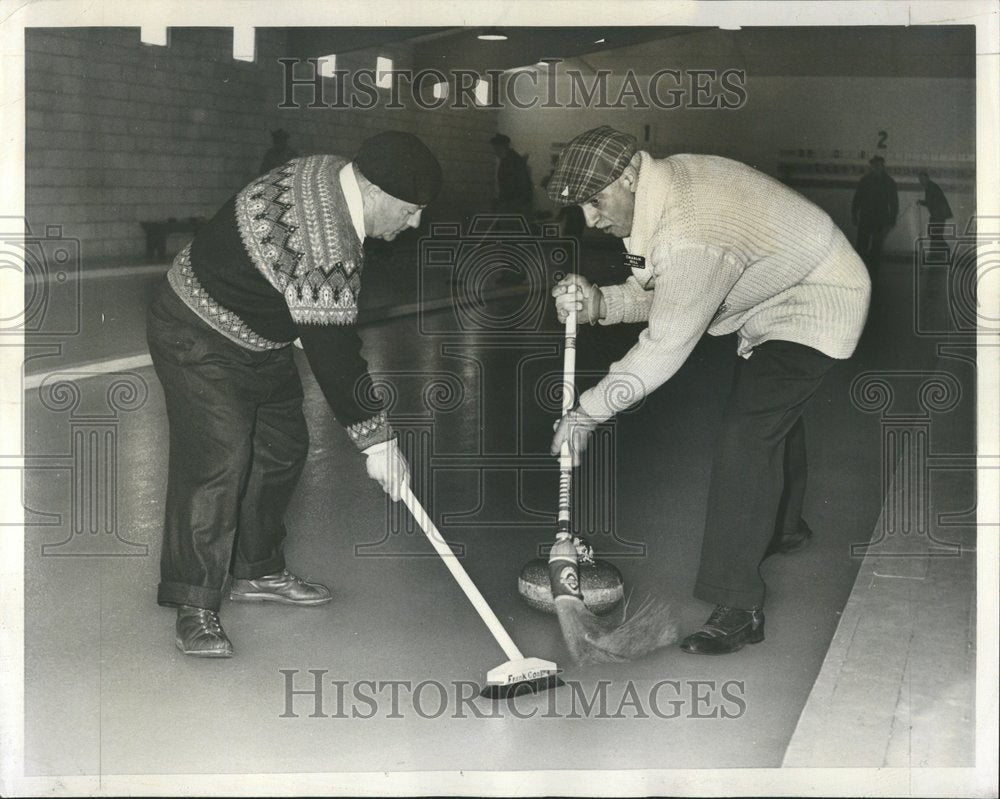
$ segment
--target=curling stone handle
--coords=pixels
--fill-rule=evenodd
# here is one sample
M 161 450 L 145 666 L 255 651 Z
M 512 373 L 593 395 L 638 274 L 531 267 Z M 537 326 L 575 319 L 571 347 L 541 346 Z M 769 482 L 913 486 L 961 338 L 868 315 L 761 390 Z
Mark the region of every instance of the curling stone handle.
M 402 500 L 474 607 L 502 649 L 510 660 L 520 660 L 524 657 L 480 592 L 459 562 L 453 551 L 444 540 L 436 526 L 414 495 L 408 484 L 404 483 L 401 492 Z

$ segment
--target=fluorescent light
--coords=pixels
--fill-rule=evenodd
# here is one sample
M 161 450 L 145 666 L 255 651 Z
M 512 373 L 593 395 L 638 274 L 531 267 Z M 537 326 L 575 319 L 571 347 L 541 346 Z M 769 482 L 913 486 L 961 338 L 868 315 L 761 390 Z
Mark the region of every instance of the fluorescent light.
M 321 76 L 326 77 L 335 77 L 336 63 L 336 54 L 331 54 L 318 59 L 318 71 Z
M 255 27 L 233 27 L 233 59 L 238 60 L 252 62 L 256 61 L 256 54 Z
M 169 43 L 168 27 L 148 27 L 144 26 L 140 28 L 140 41 L 144 44 L 160 46 L 167 46 Z
M 477 34 L 477 39 L 485 41 L 504 41 L 508 40 L 508 36 L 495 29 L 490 29 L 478 35 Z
M 388 89 L 392 87 L 392 81 L 393 63 L 392 59 L 378 56 L 376 66 L 376 85 L 380 88 Z
M 489 85 L 487 81 L 483 79 L 478 79 L 475 89 L 475 98 L 478 105 L 485 106 L 489 104 Z
M 601 38 L 597 40 L 596 40 L 592 43 L 597 44 L 605 43 L 605 38 Z

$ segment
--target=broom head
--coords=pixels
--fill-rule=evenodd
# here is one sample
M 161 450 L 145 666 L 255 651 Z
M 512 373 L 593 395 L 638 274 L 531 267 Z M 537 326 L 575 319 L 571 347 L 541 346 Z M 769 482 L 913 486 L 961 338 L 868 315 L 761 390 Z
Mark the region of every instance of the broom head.
M 570 540 L 558 538 L 550 553 L 549 568 L 554 604 L 566 645 L 574 661 L 580 664 L 626 662 L 640 658 L 677 640 L 678 628 L 668 606 L 658 599 L 647 598 L 639 602 L 630 614 L 629 609 L 630 602 L 625 603 L 620 620 L 595 615 L 585 606 L 581 593 L 576 549 Z

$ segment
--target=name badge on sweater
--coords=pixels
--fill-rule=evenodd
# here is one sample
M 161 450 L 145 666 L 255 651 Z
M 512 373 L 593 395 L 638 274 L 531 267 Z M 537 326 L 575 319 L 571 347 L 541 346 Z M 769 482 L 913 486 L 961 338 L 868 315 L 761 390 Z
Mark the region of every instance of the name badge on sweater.
M 623 253 L 623 263 L 626 268 L 635 269 L 645 269 L 645 257 L 630 253 Z

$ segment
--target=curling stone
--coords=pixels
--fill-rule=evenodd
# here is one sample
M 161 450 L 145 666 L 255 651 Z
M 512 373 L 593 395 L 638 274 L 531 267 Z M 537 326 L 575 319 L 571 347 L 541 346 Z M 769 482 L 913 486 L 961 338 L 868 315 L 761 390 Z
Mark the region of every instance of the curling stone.
M 580 562 L 578 566 L 584 605 L 595 614 L 602 614 L 610 612 L 622 601 L 624 593 L 622 575 L 615 566 L 603 560 L 595 560 L 588 562 Z M 552 596 L 547 559 L 537 558 L 528 562 L 521 571 L 518 582 L 518 592 L 528 605 L 538 610 L 551 614 L 555 614 L 555 604 Z

